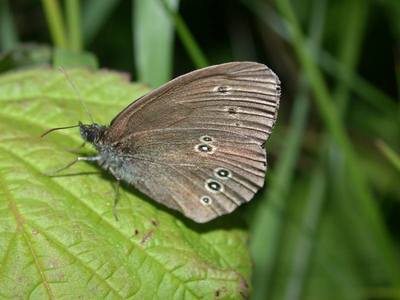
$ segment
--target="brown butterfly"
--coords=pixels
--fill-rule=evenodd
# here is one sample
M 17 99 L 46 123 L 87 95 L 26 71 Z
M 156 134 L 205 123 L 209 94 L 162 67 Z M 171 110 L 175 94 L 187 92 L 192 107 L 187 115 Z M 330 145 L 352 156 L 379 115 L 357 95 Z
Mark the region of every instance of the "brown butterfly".
M 142 97 L 128 106 L 115 117 L 109 126 L 79 123 L 82 138 L 96 147 L 99 155 L 92 157 L 78 157 L 74 162 L 82 160 L 97 161 L 99 165 L 113 174 L 118 181 L 122 180 L 133 185 L 139 190 L 161 204 L 179 211 L 192 220 L 202 223 L 231 212 L 242 204 L 251 200 L 256 192 L 263 186 L 265 173 L 267 166 L 264 145 L 271 132 L 277 117 L 280 95 L 280 80 L 266 65 L 252 62 L 232 62 L 205 68 L 180 76 Z

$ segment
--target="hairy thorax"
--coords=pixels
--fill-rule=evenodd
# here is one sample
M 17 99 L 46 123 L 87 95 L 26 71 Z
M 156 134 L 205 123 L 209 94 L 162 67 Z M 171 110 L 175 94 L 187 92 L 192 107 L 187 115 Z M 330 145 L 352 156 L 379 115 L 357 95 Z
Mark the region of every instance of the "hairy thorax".
M 134 183 L 136 175 L 134 165 L 132 162 L 132 157 L 124 151 L 119 145 L 105 144 L 100 142 L 94 145 L 98 153 L 99 157 L 98 164 L 104 169 L 111 172 L 115 177 L 129 183 Z

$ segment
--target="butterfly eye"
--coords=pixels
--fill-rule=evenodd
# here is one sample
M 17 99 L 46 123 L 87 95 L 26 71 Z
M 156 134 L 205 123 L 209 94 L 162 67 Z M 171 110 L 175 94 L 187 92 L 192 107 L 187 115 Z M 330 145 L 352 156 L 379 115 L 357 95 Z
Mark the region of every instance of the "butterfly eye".
M 212 142 L 214 141 L 212 137 L 208 136 L 202 136 L 200 139 L 200 141 L 205 142 L 205 143 Z
M 221 168 L 215 170 L 215 174 L 218 178 L 225 179 L 226 179 L 231 176 L 231 174 L 229 170 Z
M 206 181 L 206 187 L 209 191 L 214 192 L 221 192 L 223 189 L 223 185 L 216 181 L 211 179 Z
M 212 204 L 212 199 L 210 197 L 206 196 L 202 196 L 200 200 L 202 203 L 203 204 L 207 206 Z

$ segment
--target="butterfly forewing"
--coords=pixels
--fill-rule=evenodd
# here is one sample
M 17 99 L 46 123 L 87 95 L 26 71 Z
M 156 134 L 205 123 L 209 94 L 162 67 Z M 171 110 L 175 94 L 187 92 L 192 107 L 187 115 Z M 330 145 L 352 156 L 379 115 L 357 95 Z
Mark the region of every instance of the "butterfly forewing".
M 268 138 L 276 120 L 280 93 L 279 81 L 276 75 L 264 65 L 251 62 L 234 62 L 201 69 L 179 77 L 146 95 L 123 110 L 113 121 L 103 137 L 103 143 L 112 144 L 120 150 L 123 163 L 120 173 L 121 177 L 155 200 L 184 214 L 197 222 L 206 222 L 218 216 L 231 212 L 242 203 L 249 201 L 263 185 L 266 168 L 266 154 L 262 146 Z

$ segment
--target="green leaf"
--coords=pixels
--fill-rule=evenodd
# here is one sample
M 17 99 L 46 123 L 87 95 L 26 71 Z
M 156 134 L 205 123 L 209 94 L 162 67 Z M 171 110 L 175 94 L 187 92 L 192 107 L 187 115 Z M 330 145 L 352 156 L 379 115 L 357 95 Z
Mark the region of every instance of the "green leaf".
M 77 154 L 66 152 L 66 148 L 76 147 L 82 142 L 76 129 L 55 132 L 43 139 L 38 136 L 48 128 L 76 124 L 80 120 L 84 122 L 88 120 L 74 90 L 61 72 L 47 69 L 9 73 L 0 77 L 0 298 L 67 299 L 120 299 L 200 299 L 239 299 L 247 296 L 250 271 L 250 260 L 246 245 L 247 235 L 243 228 L 230 221 L 233 217 L 223 218 L 209 224 L 196 224 L 156 204 L 128 186 L 123 185 L 118 211 L 120 220 L 116 221 L 112 213 L 115 191 L 113 178 L 94 164 L 78 163 L 65 171 L 62 176 L 49 177 L 42 174 L 64 165 L 76 158 Z M 126 76 L 107 71 L 91 72 L 78 69 L 67 70 L 69 76 L 79 90 L 96 122 L 106 124 L 124 107 L 147 91 L 144 85 L 129 83 Z M 83 154 L 90 154 L 93 150 L 86 149 Z
M 94 69 L 98 67 L 98 62 L 96 56 L 89 52 L 79 52 L 72 50 L 60 48 L 55 48 L 53 55 L 53 67 L 89 67 Z
M 0 72 L 4 72 L 12 70 L 47 66 L 50 64 L 52 57 L 52 50 L 49 46 L 36 44 L 20 44 L 19 46 L 11 50 L 9 50 L 0 54 Z

